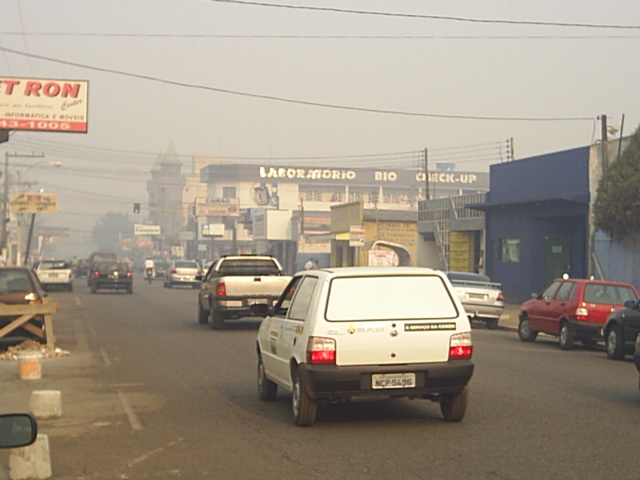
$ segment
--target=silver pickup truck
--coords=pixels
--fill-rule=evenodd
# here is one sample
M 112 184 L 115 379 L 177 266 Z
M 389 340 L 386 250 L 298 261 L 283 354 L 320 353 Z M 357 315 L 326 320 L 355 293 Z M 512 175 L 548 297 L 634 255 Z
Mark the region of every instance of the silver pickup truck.
M 212 329 L 221 329 L 226 319 L 257 315 L 254 305 L 261 304 L 273 306 L 288 283 L 291 277 L 284 275 L 281 266 L 275 257 L 264 255 L 235 255 L 222 257 L 212 265 L 201 280 L 201 286 L 198 296 L 197 317 L 200 324 L 210 323 Z

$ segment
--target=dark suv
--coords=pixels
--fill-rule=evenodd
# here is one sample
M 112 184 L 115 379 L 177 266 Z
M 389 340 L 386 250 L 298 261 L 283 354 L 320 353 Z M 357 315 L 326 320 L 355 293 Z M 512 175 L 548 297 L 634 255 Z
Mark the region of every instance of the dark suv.
M 122 261 L 105 261 L 94 264 L 89 273 L 89 286 L 92 293 L 96 293 L 98 289 L 120 290 L 124 290 L 128 293 L 133 293 L 133 275 L 127 263 Z
M 601 337 L 602 328 L 609 314 L 614 311 L 623 308 L 625 302 L 638 300 L 639 294 L 635 287 L 630 284 L 597 280 L 561 278 L 556 280 L 540 294 L 522 304 L 520 308 L 518 332 L 521 341 L 534 341 L 540 332 L 558 336 L 560 347 L 564 349 L 571 349 L 576 338 L 586 347 L 592 347 Z

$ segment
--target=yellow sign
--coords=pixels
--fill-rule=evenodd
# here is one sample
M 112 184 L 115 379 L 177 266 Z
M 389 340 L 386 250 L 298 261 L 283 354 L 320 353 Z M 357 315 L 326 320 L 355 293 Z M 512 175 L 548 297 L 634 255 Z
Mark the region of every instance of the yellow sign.
M 57 213 L 57 194 L 27 193 L 16 193 L 12 194 L 11 203 L 11 211 L 21 213 Z

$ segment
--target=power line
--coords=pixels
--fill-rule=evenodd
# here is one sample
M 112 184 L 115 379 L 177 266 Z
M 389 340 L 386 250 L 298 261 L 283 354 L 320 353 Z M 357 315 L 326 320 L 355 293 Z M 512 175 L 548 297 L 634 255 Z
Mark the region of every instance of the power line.
M 109 73 L 167 85 L 201 90 L 237 96 L 267 100 L 291 104 L 339 110 L 389 115 L 456 120 L 494 121 L 539 122 L 554 122 L 597 121 L 592 117 L 513 117 L 470 115 L 442 114 L 422 112 L 415 112 L 343 105 L 294 99 L 270 95 L 252 93 L 175 81 L 147 75 L 127 72 L 57 59 L 50 57 L 22 52 L 0 46 L 0 50 L 8 53 L 51 62 L 105 73 Z
M 99 32 L 26 32 L 0 31 L 0 35 L 13 36 L 54 37 L 119 38 L 172 39 L 176 38 L 195 39 L 256 39 L 263 40 L 267 39 L 282 40 L 348 40 L 352 39 L 389 40 L 518 40 L 583 40 L 602 39 L 637 40 L 640 35 L 342 35 L 338 34 L 332 35 L 245 34 L 208 34 L 178 33 L 121 33 Z
M 520 20 L 488 19 L 483 19 L 464 17 L 440 15 L 414 14 L 370 11 L 338 8 L 332 7 L 305 6 L 299 5 L 279 4 L 240 0 L 208 0 L 214 3 L 224 3 L 285 9 L 317 11 L 352 14 L 405 18 L 439 20 L 469 23 L 482 24 L 524 25 L 576 28 L 617 29 L 624 29 L 635 30 L 640 29 L 640 26 L 632 25 L 606 24 L 583 23 L 573 22 L 552 22 Z

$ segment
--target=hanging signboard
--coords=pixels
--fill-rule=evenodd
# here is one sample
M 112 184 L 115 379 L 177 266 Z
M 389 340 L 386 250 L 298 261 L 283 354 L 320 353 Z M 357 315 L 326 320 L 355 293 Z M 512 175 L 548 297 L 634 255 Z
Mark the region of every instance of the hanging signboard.
M 226 216 L 238 217 L 240 213 L 239 204 L 239 200 L 236 198 L 195 198 L 195 215 L 198 217 L 212 217 L 217 216 L 228 217 Z
M 160 235 L 160 227 L 161 226 L 157 225 L 134 224 L 134 235 Z
M 57 213 L 57 194 L 31 193 L 13 193 L 11 199 L 11 211 L 21 213 Z

